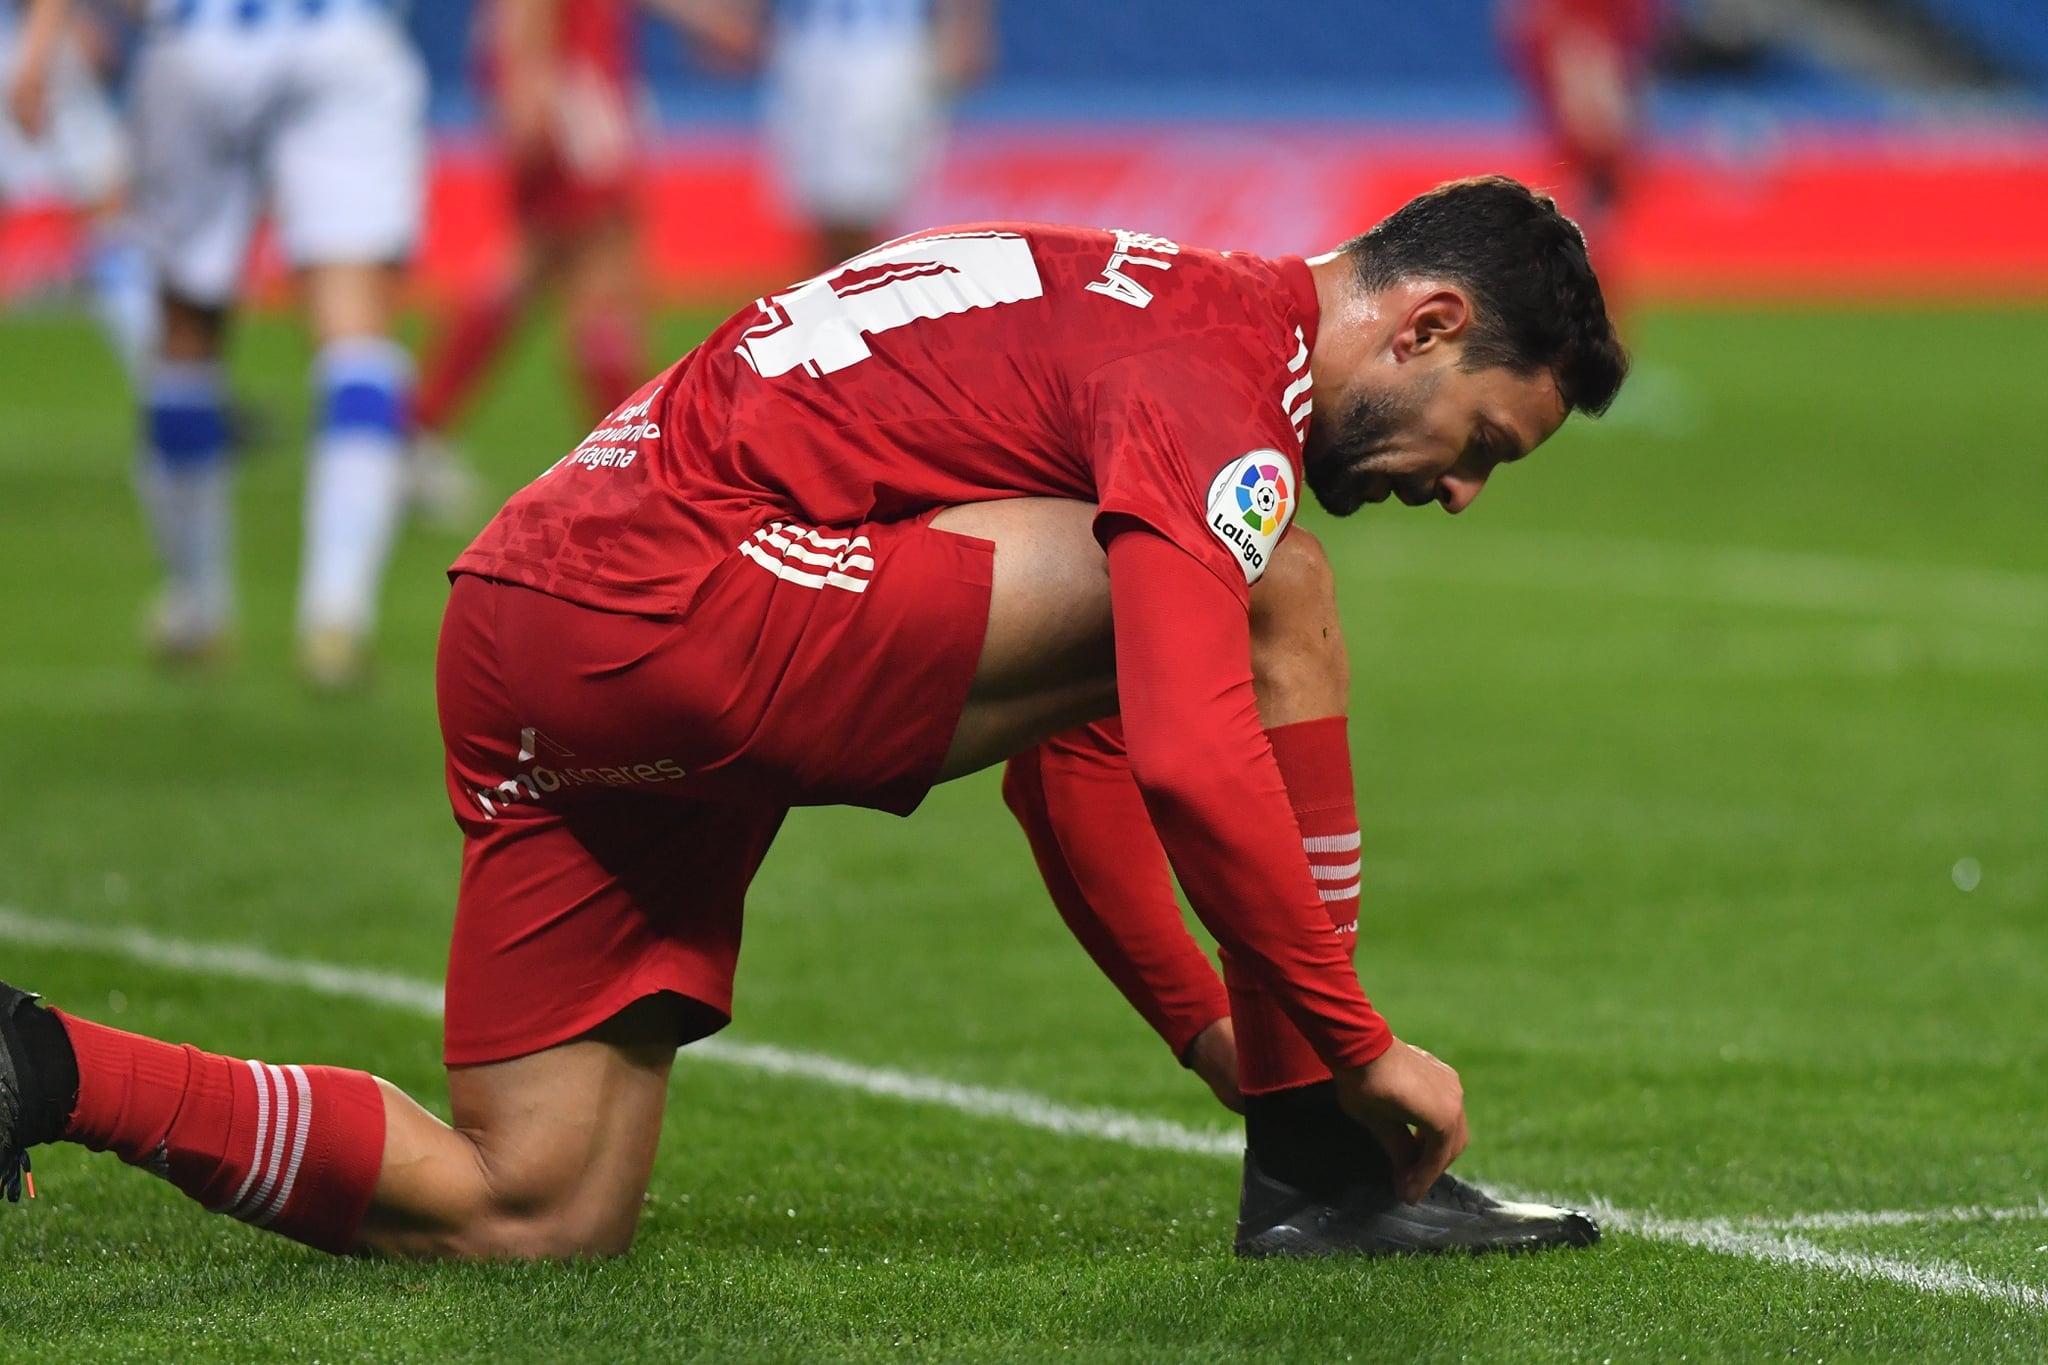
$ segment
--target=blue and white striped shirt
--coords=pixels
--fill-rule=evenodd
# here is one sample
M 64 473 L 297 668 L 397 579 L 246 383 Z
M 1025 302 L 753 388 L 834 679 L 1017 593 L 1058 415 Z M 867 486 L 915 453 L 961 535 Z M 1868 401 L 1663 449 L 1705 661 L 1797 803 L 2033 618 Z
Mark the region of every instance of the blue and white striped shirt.
M 932 0 L 781 0 L 774 11 L 777 24 L 786 34 L 847 39 L 918 34 L 926 31 L 932 20 Z

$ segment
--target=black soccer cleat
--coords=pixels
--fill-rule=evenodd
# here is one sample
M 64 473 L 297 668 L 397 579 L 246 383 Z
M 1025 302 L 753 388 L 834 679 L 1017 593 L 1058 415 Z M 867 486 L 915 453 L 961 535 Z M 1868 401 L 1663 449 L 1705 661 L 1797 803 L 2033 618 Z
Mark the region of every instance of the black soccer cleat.
M 1263 1175 L 1249 1150 L 1246 1157 L 1234 1252 L 1246 1258 L 1517 1252 L 1548 1248 L 1589 1246 L 1600 1240 L 1599 1226 L 1585 1213 L 1552 1206 L 1499 1200 L 1446 1172 L 1417 1204 L 1402 1203 L 1388 1183 L 1372 1179 L 1353 1185 L 1328 1202 Z
M 20 1009 L 37 998 L 0 982 L 0 1193 L 9 1202 L 19 1202 L 24 1182 L 28 1179 L 29 1163 L 25 1138 L 28 1122 L 28 1084 L 17 1058 L 25 1054 L 14 1017 Z

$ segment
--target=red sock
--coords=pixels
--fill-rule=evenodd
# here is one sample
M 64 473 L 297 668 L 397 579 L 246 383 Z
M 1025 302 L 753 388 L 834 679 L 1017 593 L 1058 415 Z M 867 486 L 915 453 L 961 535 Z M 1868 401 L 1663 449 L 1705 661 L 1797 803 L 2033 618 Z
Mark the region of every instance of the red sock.
M 414 422 L 426 431 L 442 431 L 471 396 L 477 384 L 502 349 L 518 316 L 520 299 L 516 290 L 500 288 L 470 297 L 460 307 L 455 319 L 432 345 L 414 394 Z
M 228 1058 L 127 1033 L 56 1012 L 76 1053 L 80 1083 L 78 1102 L 63 1137 L 156 1173 L 206 1207 L 332 1253 L 351 1250 L 380 1173 L 385 1135 L 384 1107 L 378 1085 L 369 1074 L 326 1067 L 274 1066 Z
M 1283 726 L 1267 731 L 1321 895 L 1333 925 L 1356 934 L 1360 888 L 1360 839 L 1345 717 L 1338 716 Z M 1249 1096 L 1326 1081 L 1330 1071 L 1285 1015 L 1275 999 L 1253 973 L 1240 969 L 1226 953 L 1224 963 L 1238 1048 L 1240 1089 Z
M 609 414 L 637 389 L 646 376 L 645 346 L 642 331 L 635 319 L 623 313 L 602 313 L 585 320 L 576 330 L 572 344 L 575 368 L 594 418 Z
M 1120 721 L 1110 720 L 1063 735 L 1011 760 L 1003 781 L 1004 798 L 1026 833 L 1055 906 L 1084 949 L 1179 1058 L 1202 1030 L 1229 1013 L 1229 1001 L 1213 967 L 1184 924 L 1165 855 L 1125 757 Z

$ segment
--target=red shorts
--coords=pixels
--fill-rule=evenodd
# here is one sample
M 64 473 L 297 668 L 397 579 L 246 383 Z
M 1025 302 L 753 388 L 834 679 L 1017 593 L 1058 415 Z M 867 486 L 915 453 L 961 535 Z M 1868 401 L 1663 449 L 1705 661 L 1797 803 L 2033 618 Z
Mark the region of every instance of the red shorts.
M 570 235 L 610 220 L 632 217 L 636 206 L 632 165 L 625 164 L 596 171 L 579 170 L 559 153 L 552 151 L 514 165 L 511 172 L 512 204 L 519 223 L 531 232 Z
M 630 91 L 625 82 L 604 64 L 574 59 L 565 61 L 556 72 L 552 94 L 554 132 L 544 148 L 510 167 L 513 208 L 522 226 L 534 232 L 572 234 L 612 218 L 630 216 L 635 206 L 635 176 L 643 169 Z
M 930 528 L 928 517 L 829 533 L 870 538 L 874 568 L 866 578 L 779 573 L 738 551 L 715 568 L 681 617 L 630 616 L 580 606 L 525 588 L 457 574 L 440 636 L 437 687 L 451 805 L 466 838 L 447 984 L 444 1055 L 451 1066 L 505 1060 L 570 1040 L 649 994 L 672 992 L 687 1001 L 686 1043 L 729 1022 L 745 892 L 790 805 L 858 804 L 907 815 L 934 782 L 962 712 L 985 635 L 993 562 L 991 543 Z

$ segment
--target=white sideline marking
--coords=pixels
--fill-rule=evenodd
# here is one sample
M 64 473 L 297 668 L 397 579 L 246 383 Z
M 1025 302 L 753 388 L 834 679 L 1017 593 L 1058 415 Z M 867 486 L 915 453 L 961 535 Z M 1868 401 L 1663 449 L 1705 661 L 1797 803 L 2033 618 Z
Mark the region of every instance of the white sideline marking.
M 1765 1262 L 1813 1269 L 1848 1278 L 1883 1281 L 1938 1295 L 1974 1298 L 2035 1313 L 2048 1313 L 2048 1289 L 1984 1276 L 1962 1265 L 1825 1249 L 1792 1234 L 1798 1230 L 1839 1230 L 1930 1223 L 2048 1218 L 2048 1202 L 2011 1208 L 1964 1206 L 1926 1211 L 1820 1212 L 1765 1220 L 1673 1219 L 1593 1201 L 1592 1207 L 1611 1230 Z M 713 1038 L 691 1045 L 681 1057 L 817 1081 L 882 1097 L 940 1106 L 979 1117 L 999 1118 L 1064 1136 L 1088 1137 L 1140 1148 L 1236 1159 L 1242 1141 L 1233 1131 L 1205 1130 L 1103 1108 L 1067 1106 L 1030 1093 L 967 1085 L 894 1070 L 871 1068 L 813 1053 Z M 43 919 L 0 907 L 0 938 L 27 945 L 110 954 L 161 969 L 298 987 L 326 996 L 379 1004 L 435 1019 L 442 1013 L 442 990 L 430 982 L 390 973 L 277 957 L 259 948 L 171 939 L 142 929 L 93 926 Z M 1541 1202 L 1571 1202 L 1540 1195 L 1517 1194 Z
M 1822 1212 L 1740 1220 L 1736 1227 L 1764 1231 L 1845 1230 L 1961 1223 L 2048 1220 L 2048 1199 L 2035 1204 L 2011 1207 L 1959 1206 L 1943 1209 Z
M 1541 532 L 1489 531 L 1482 544 L 1462 545 L 1455 555 L 1421 531 L 1377 528 L 1373 571 L 1528 585 L 1575 592 L 1635 595 L 1759 607 L 1857 614 L 1892 620 L 1902 615 L 1988 623 L 2007 633 L 2048 624 L 2048 575 L 2019 571 L 1931 565 L 1820 553 L 1720 545 L 1690 545 Z
M 101 927 L 37 918 L 0 906 L 0 936 L 28 945 L 104 953 L 175 971 L 302 987 L 319 994 L 385 1005 L 438 1018 L 443 1008 L 443 990 L 431 983 L 382 972 L 336 966 L 315 961 L 282 959 L 256 947 L 205 943 L 163 937 L 136 927 Z
M 940 1106 L 979 1117 L 1000 1118 L 1065 1136 L 1090 1137 L 1145 1149 L 1172 1151 L 1238 1159 L 1243 1153 L 1243 1138 L 1235 1132 L 1196 1129 L 1168 1120 L 1142 1117 L 1104 1108 L 1067 1106 L 1027 1092 L 1004 1091 L 886 1069 L 876 1069 L 817 1054 L 792 1051 L 769 1045 L 711 1039 L 691 1044 L 680 1057 L 698 1057 L 778 1075 L 795 1076 L 885 1097 Z
M 1760 1231 L 1728 1219 L 1674 1220 L 1618 1208 L 1595 1200 L 1594 1211 L 1609 1227 L 1642 1236 L 1778 1264 L 1811 1267 L 1854 1278 L 1892 1282 L 1933 1294 L 1972 1297 L 2037 1313 L 2048 1312 L 2048 1291 L 2029 1284 L 1985 1277 L 1965 1266 L 1945 1261 L 1914 1261 L 1892 1256 L 1827 1250 L 1788 1232 Z M 2023 1216 L 2034 1210 L 2016 1210 L 2007 1212 Z

